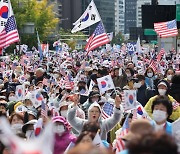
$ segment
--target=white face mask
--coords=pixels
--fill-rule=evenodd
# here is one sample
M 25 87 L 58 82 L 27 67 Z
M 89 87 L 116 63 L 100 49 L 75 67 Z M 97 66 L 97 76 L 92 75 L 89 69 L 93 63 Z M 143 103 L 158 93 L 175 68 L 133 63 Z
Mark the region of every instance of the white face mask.
M 21 132 L 23 124 L 22 124 L 16 123 L 18 124 L 12 124 L 11 127 L 12 131 L 15 133 L 19 132 L 17 131 Z
M 153 119 L 157 122 L 161 122 L 165 120 L 166 120 L 167 116 L 166 112 L 164 111 L 158 110 L 154 110 L 152 115 Z
M 153 73 L 147 73 L 147 76 L 151 78 L 153 75 Z
M 27 130 L 25 135 L 27 139 L 34 138 L 35 137 L 34 132 L 34 130 Z
M 128 76 L 126 77 L 131 77 L 131 74 L 129 73 L 125 74 Z
M 166 90 L 164 89 L 158 89 L 159 94 L 161 95 L 165 95 L 166 94 Z
M 58 125 L 54 127 L 54 133 L 56 133 L 60 135 L 65 132 L 65 129 L 63 125 Z
M 60 112 L 62 114 L 60 115 L 66 118 L 67 118 L 67 110 L 64 110 Z
M 111 93 L 106 93 L 106 97 L 109 98 Z
M 10 96 L 9 99 L 9 101 L 15 101 L 16 99 L 16 97 L 14 96 Z
M 135 81 L 134 86 L 134 88 L 140 88 L 141 86 L 141 82 L 136 83 Z
M 170 80 L 172 79 L 173 75 L 167 75 L 167 79 Z

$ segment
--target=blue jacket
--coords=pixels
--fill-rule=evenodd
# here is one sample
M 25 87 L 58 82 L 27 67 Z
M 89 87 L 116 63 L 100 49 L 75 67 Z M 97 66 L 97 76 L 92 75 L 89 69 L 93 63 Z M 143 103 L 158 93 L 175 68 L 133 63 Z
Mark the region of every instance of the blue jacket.
M 166 121 L 165 130 L 166 133 L 170 135 L 172 135 L 172 124 L 170 122 Z M 152 121 L 151 123 L 154 128 L 155 126 L 155 121 Z

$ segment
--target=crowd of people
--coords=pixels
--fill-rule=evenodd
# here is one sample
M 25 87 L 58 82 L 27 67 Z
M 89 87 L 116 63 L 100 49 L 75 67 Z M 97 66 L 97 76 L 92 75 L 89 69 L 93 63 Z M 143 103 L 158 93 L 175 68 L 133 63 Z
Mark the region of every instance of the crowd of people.
M 91 52 L 87 56 L 85 52 L 71 51 L 73 52 L 63 51 L 59 53 L 54 52 L 53 54 L 46 53 L 41 61 L 37 53 L 24 54 L 13 60 L 8 55 L 1 58 L 0 77 L 0 141 L 0 153 L 4 154 L 21 153 L 16 150 L 22 148 L 20 140 L 24 143 L 26 143 L 37 140 L 42 137 L 48 123 L 52 123 L 52 130 L 49 131 L 53 137 L 52 146 L 47 150 L 31 153 L 56 154 L 60 154 L 64 153 L 71 154 L 95 154 L 100 153 L 108 154 L 112 153 L 129 154 L 144 154 L 142 153 L 157 154 L 161 153 L 166 154 L 178 154 L 180 151 L 180 131 L 177 129 L 180 124 L 179 120 L 180 116 L 180 53 L 170 52 L 161 57 L 160 61 L 156 60 L 151 66 L 154 55 L 158 55 L 157 51 L 151 51 L 141 54 L 130 55 L 125 51 L 104 51 L 97 51 Z M 128 110 L 124 108 L 125 99 L 124 90 L 136 90 L 137 108 Z M 109 89 L 103 94 L 98 84 L 97 79 L 110 74 L 115 88 Z M 50 141 L 50 136 L 48 141 L 39 149 L 47 148 Z M 9 125 L 2 125 L 4 116 Z M 6 137 L 8 133 L 12 135 L 14 134 L 17 138 Z M 12 144 L 13 139 L 18 141 Z

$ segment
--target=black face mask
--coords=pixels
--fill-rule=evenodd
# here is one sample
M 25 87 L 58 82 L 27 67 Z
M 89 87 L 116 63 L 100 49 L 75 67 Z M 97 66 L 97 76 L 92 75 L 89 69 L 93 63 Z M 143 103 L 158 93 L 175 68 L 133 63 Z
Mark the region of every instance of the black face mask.
M 84 89 L 85 90 L 86 89 L 85 86 L 79 86 L 79 91 L 83 90 Z

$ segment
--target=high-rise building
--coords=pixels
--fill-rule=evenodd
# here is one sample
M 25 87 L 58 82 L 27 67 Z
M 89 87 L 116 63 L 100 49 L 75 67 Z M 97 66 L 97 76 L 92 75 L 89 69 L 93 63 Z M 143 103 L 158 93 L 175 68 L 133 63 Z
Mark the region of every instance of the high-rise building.
M 137 0 L 136 11 L 136 26 L 138 27 L 142 27 L 142 5 L 151 5 L 151 0 Z
M 68 29 L 72 29 L 73 25 L 74 22 L 81 16 L 82 12 L 82 5 L 81 0 L 75 0 L 77 1 L 71 0 L 52 0 L 48 2 L 54 4 L 54 9 L 53 9 L 56 16 L 57 17 L 58 17 L 60 21 L 58 27 L 59 28 Z
M 104 25 L 107 32 L 114 32 L 115 28 L 115 0 L 94 0 L 95 3 L 100 15 Z M 92 0 L 82 0 L 82 13 L 83 13 L 91 1 Z M 91 27 L 90 28 L 91 33 L 94 29 L 94 26 L 93 26 Z
M 158 5 L 173 5 L 180 4 L 180 0 L 158 0 Z
M 115 0 L 115 34 L 119 33 L 120 31 L 123 35 L 124 33 L 124 28 L 125 24 L 124 26 L 125 22 L 124 23 L 125 15 L 125 0 Z
M 129 28 L 132 27 L 136 27 L 136 8 L 137 0 L 125 0 L 125 34 L 128 34 L 129 32 Z

